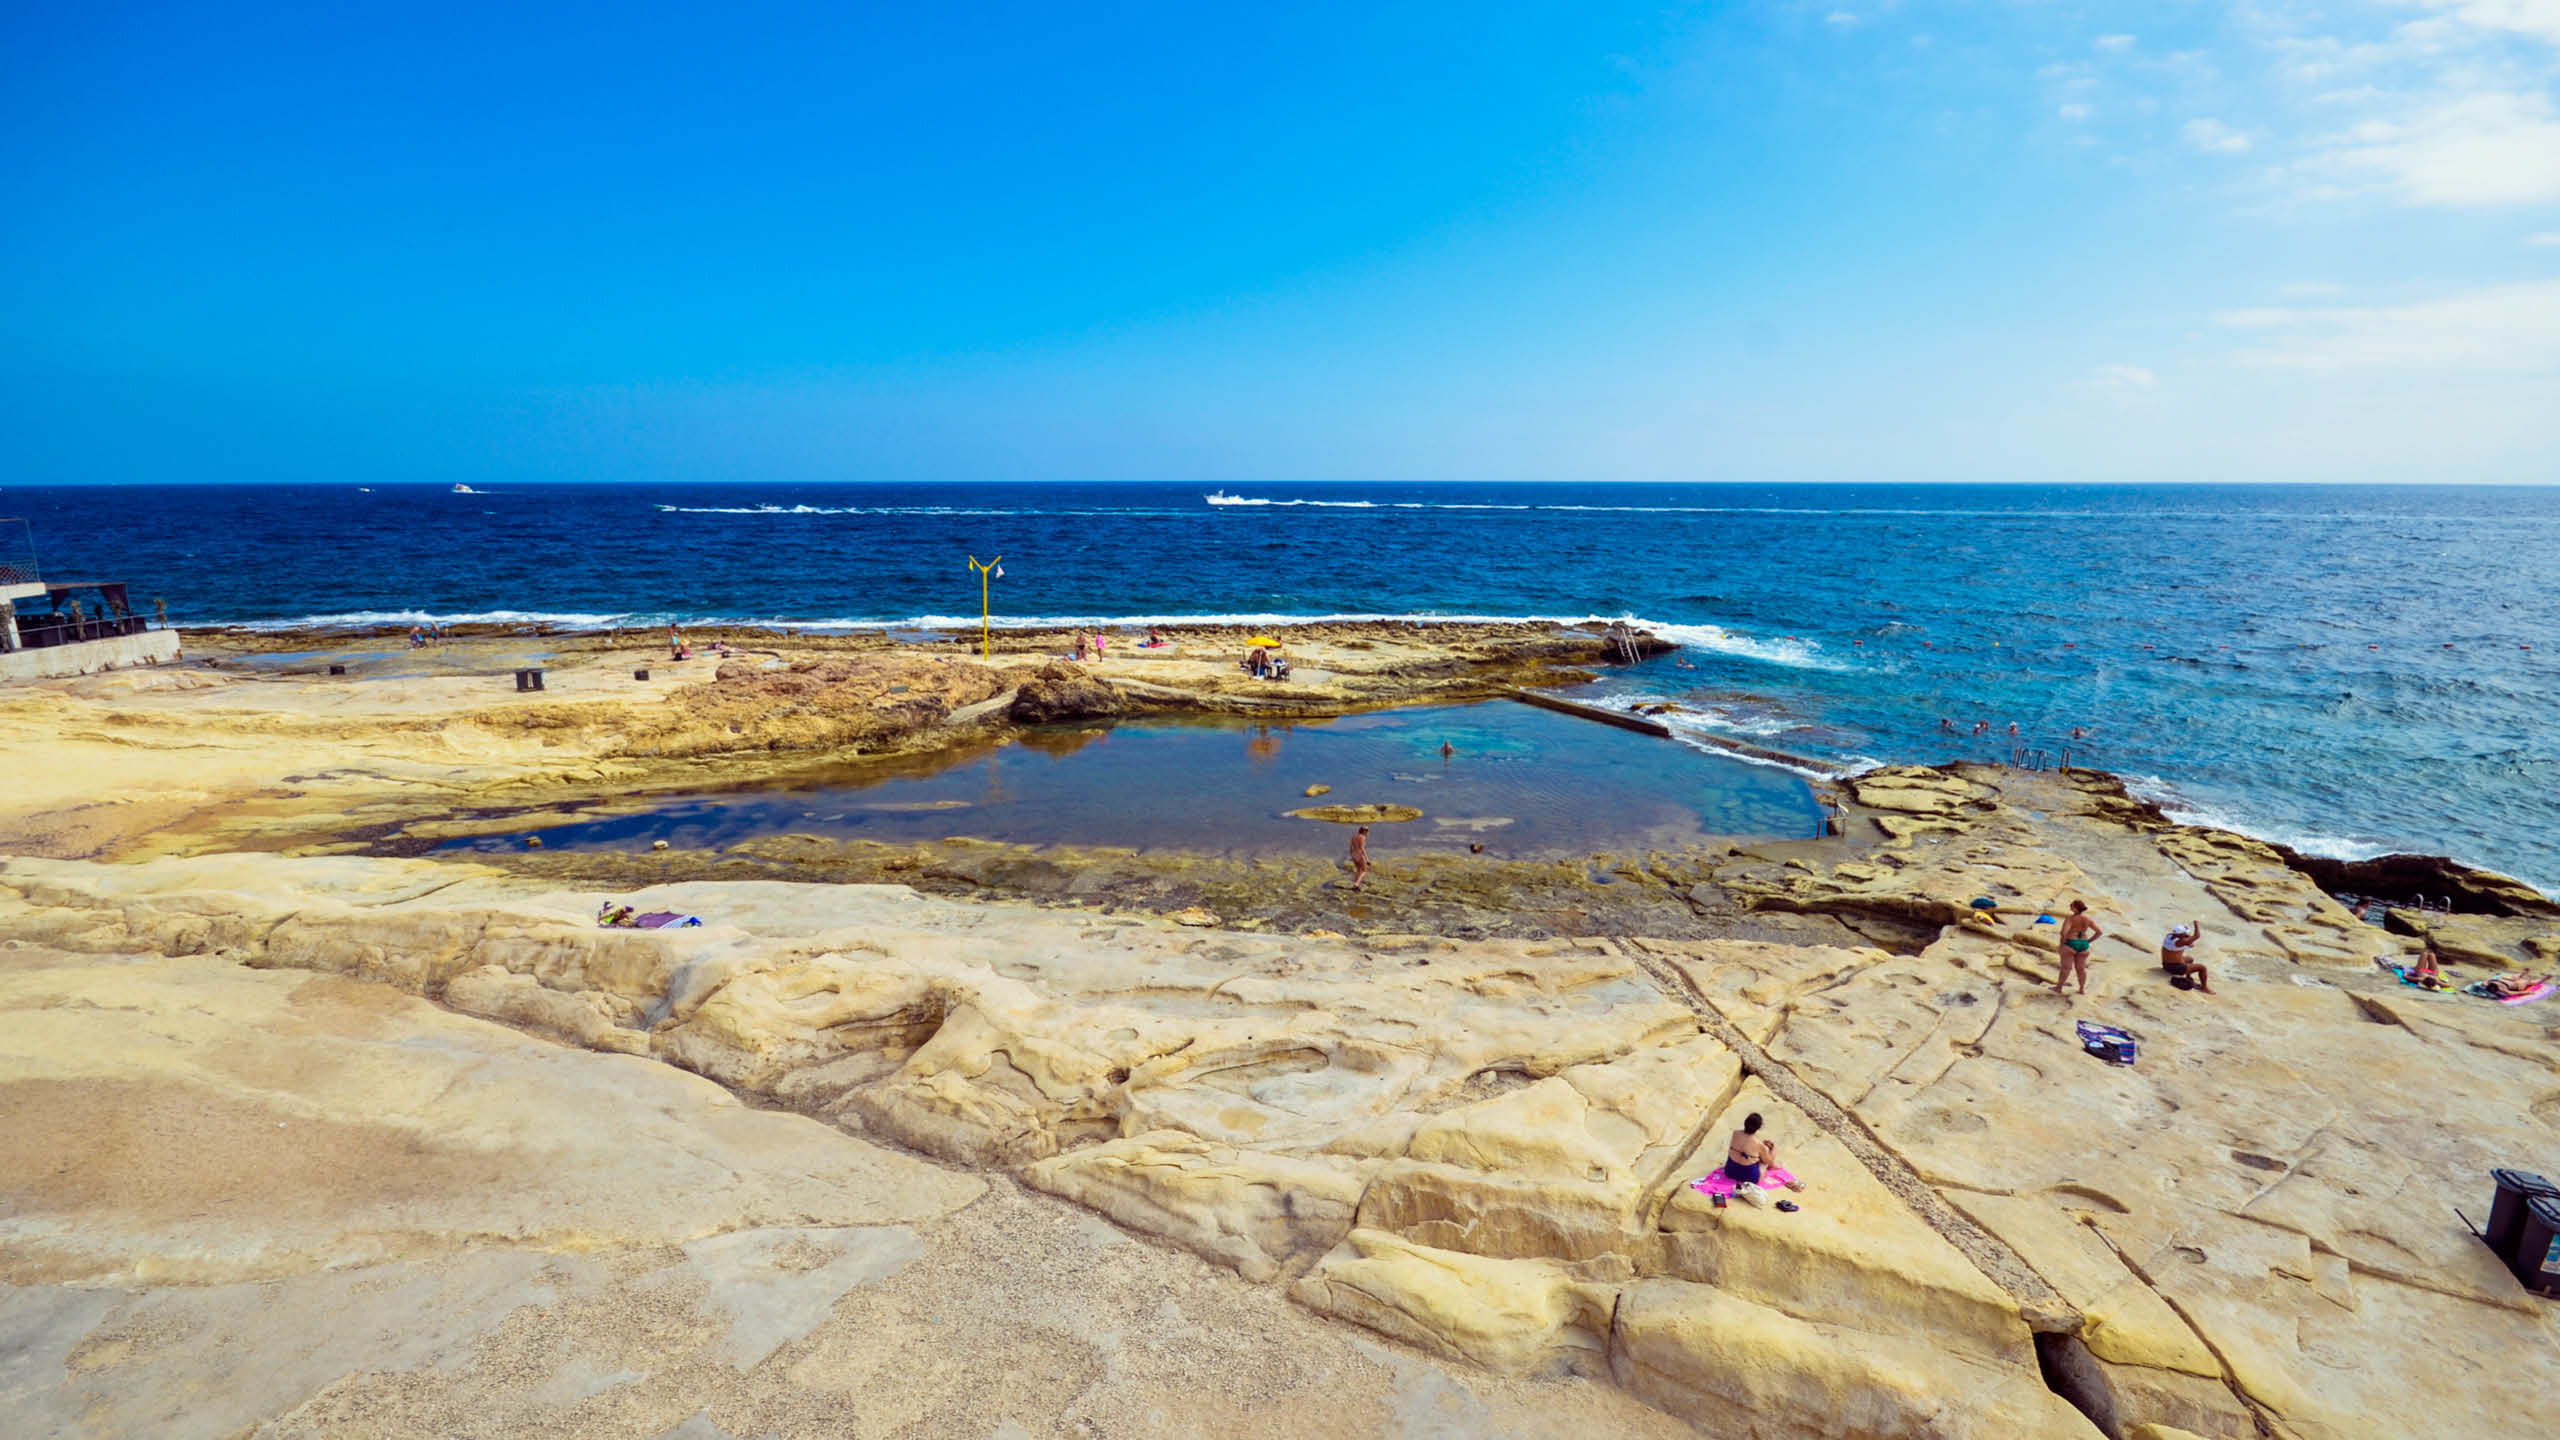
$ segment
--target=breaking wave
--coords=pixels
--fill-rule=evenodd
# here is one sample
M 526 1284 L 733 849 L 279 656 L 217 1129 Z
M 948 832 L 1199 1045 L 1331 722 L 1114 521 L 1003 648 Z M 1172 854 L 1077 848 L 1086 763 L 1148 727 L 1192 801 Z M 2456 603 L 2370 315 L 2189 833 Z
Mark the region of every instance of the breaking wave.
M 2300 830 L 2263 822 L 2243 815 L 2215 801 L 2199 798 L 2157 775 L 2119 773 L 2129 793 L 2156 806 L 2175 823 L 2229 831 L 2287 847 L 2306 854 L 2348 861 L 2367 859 L 2390 852 L 2393 846 L 2378 840 Z
M 1113 614 L 997 615 L 991 627 L 1010 631 L 1085 628 L 1277 627 L 1364 623 L 1577 625 L 1623 623 L 1687 649 L 1714 653 L 1788 668 L 1841 671 L 1854 667 L 1826 658 L 1817 643 L 1794 637 L 1755 638 L 1711 624 L 1672 624 L 1635 616 L 1345 612 L 1324 613 L 1250 612 Z M 451 625 L 543 625 L 568 631 L 651 625 L 732 626 L 834 633 L 865 631 L 955 631 L 978 628 L 982 620 L 976 615 L 932 613 L 890 618 L 811 618 L 690 614 L 661 611 L 614 614 L 502 610 L 447 613 L 423 609 L 386 609 L 209 623 L 262 631 L 354 629 L 436 623 Z
M 1226 495 L 1222 492 L 1214 492 L 1204 498 L 1209 505 L 1223 507 L 1305 507 L 1351 509 L 1370 509 L 1381 508 L 1373 501 L 1333 501 L 1298 499 L 1277 500 Z M 1414 505 L 1399 505 L 1392 508 L 1426 508 Z

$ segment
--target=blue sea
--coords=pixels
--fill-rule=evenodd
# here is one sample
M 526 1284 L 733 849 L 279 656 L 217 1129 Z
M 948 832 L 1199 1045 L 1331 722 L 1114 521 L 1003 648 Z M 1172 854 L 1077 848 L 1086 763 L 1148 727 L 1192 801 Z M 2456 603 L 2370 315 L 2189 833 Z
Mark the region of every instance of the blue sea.
M 0 513 L 28 517 L 47 577 L 128 579 L 138 600 L 163 595 L 177 624 L 401 626 L 430 617 L 456 622 L 732 620 L 829 627 L 974 625 L 980 596 L 967 559 L 1000 560 L 997 624 L 1251 622 L 1344 616 L 1630 618 L 1686 648 L 1602 682 L 1607 696 L 1681 701 L 1685 723 L 1843 766 L 2043 753 L 2114 770 L 2176 813 L 2332 855 L 2439 852 L 2560 890 L 2560 488 L 1588 485 L 1158 485 L 504 486 L 481 492 L 348 486 L 6 488 Z

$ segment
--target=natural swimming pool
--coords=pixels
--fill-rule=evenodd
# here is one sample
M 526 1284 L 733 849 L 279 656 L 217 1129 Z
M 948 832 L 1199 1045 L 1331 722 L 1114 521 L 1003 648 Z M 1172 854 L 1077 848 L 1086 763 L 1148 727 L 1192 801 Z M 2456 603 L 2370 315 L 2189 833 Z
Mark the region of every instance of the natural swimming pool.
M 1808 786 L 1794 774 L 1710 755 L 1676 743 L 1508 702 L 1492 701 L 1268 724 L 1218 720 L 1147 720 L 1036 729 L 1015 742 L 906 767 L 814 775 L 794 784 L 668 796 L 637 812 L 543 829 L 546 848 L 634 849 L 663 839 L 676 849 L 717 849 L 753 838 L 790 833 L 910 843 L 958 835 L 1017 843 L 1178 849 L 1195 853 L 1272 854 L 1340 850 L 1348 826 L 1289 817 L 1288 811 L 1321 805 L 1390 804 L 1418 809 L 1419 819 L 1374 826 L 1372 846 L 1382 852 L 1470 851 L 1511 858 L 1664 848 L 1725 836 L 1802 838 L 1819 832 L 1823 814 Z M 507 850 L 522 842 L 512 834 L 450 840 L 441 849 Z M 1320 798 L 1303 793 L 1314 784 L 1332 787 Z

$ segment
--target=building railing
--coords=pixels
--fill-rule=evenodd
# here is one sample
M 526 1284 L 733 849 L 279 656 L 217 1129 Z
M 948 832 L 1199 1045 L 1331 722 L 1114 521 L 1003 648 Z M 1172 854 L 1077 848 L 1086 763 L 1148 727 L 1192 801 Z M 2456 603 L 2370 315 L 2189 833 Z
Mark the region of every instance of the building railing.
M 145 633 L 152 627 L 143 616 L 86 617 L 77 622 L 51 613 L 28 614 L 20 612 L 17 622 L 19 648 L 32 649 Z

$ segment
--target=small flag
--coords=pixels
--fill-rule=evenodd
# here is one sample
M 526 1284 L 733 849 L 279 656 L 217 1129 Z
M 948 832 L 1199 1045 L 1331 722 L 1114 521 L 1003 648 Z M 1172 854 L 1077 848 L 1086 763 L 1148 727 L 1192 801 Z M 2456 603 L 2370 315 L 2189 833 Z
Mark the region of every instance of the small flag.
M 1002 578 L 1004 574 L 1003 568 L 999 565 L 993 572 L 995 578 Z

